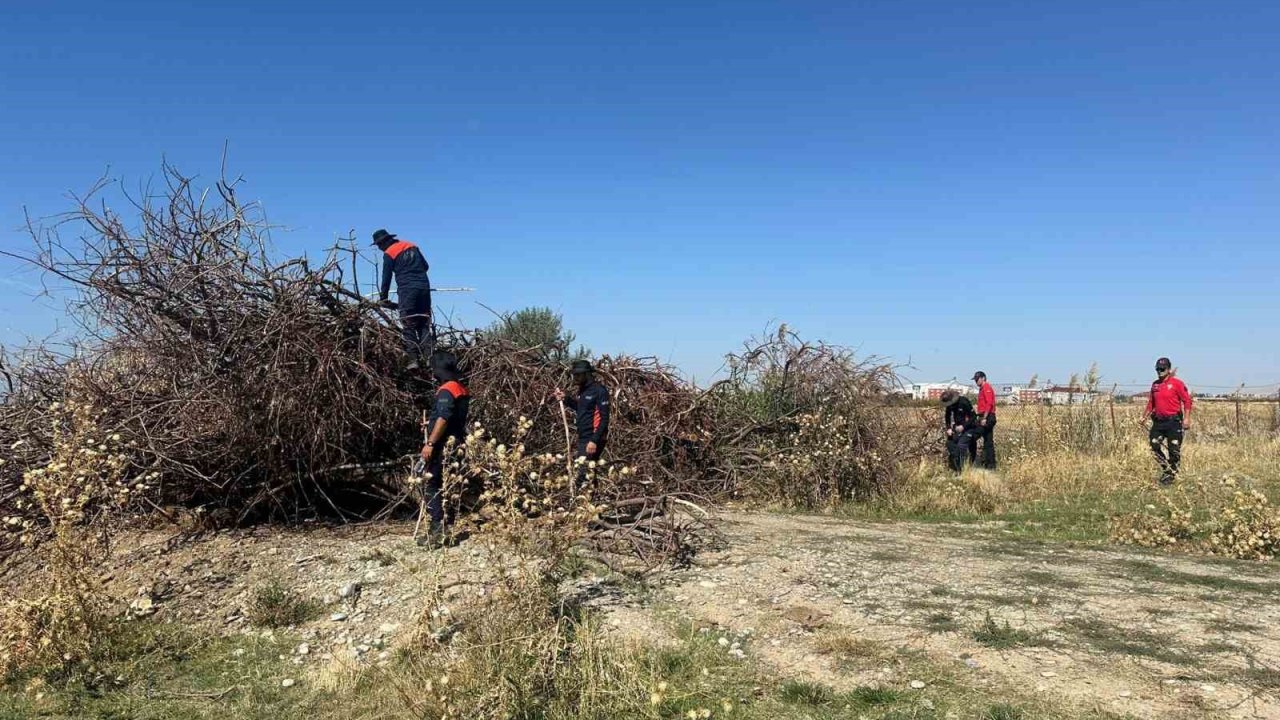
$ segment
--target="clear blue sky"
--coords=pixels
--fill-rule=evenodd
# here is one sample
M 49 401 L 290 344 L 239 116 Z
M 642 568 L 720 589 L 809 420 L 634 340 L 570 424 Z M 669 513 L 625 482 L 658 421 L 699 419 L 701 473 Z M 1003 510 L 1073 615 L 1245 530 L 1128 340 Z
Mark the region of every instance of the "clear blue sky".
M 964 378 L 980 367 L 996 380 L 1064 379 L 1098 360 L 1107 382 L 1147 382 L 1155 356 L 1171 355 L 1191 387 L 1280 382 L 1280 290 L 1280 4 L 1272 2 L 466 3 L 82 2 L 10 3 L 0 29 L 0 248 L 24 249 L 23 208 L 38 216 L 67 209 L 66 191 L 86 189 L 104 170 L 135 187 L 167 159 L 212 181 L 226 140 L 233 168 L 286 232 L 274 235 L 282 254 L 317 252 L 337 234 L 385 227 L 424 246 L 437 285 L 479 288 L 439 303 L 464 321 L 487 321 L 475 300 L 500 309 L 549 304 L 597 351 L 656 354 L 704 380 L 743 338 L 780 319 L 804 333 L 915 364 L 914 379 Z M 53 326 L 59 305 L 33 302 L 25 289 L 38 279 L 0 261 L 0 338 L 10 343 Z

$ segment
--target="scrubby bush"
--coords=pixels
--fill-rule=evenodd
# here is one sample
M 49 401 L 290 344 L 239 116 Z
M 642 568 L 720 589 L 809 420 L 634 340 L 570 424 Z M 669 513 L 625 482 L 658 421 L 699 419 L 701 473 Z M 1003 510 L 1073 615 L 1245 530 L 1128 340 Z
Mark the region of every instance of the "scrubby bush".
M 1148 504 L 1143 511 L 1118 516 L 1112 520 L 1112 536 L 1115 541 L 1150 547 L 1180 546 L 1212 554 L 1242 559 L 1269 560 L 1280 554 L 1280 511 L 1246 479 L 1243 488 L 1236 478 L 1228 476 L 1221 480 L 1221 488 L 1226 493 L 1205 493 L 1196 503 L 1184 495 L 1177 499 L 1163 495 L 1158 504 Z
M 276 579 L 256 590 L 247 609 L 247 617 L 252 624 L 262 627 L 273 628 L 296 626 L 312 618 L 319 609 L 318 604 L 287 588 Z

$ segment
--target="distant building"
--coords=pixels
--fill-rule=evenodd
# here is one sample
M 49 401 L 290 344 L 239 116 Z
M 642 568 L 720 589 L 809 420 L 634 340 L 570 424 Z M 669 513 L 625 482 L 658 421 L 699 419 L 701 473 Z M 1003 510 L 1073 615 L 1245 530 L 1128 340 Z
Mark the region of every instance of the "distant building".
M 1018 392 L 1018 398 L 1020 403 L 1029 405 L 1040 404 L 1044 402 L 1043 391 L 1041 388 L 1033 388 L 1027 387 L 1025 388 L 1020 388 Z
M 1093 402 L 1100 396 L 1097 392 L 1078 387 L 1073 387 L 1054 386 L 1043 390 L 1042 395 L 1046 403 L 1052 405 L 1062 405 L 1085 404 Z
M 951 380 L 951 382 L 929 383 L 914 383 L 906 387 L 911 397 L 916 400 L 930 400 L 935 401 L 940 400 L 942 393 L 949 389 L 953 389 L 964 394 L 974 395 L 977 390 L 972 387 Z

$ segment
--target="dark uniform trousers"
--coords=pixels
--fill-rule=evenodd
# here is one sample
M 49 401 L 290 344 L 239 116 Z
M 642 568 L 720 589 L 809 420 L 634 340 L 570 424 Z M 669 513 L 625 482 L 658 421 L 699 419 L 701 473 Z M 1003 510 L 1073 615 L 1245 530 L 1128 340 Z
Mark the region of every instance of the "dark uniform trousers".
M 993 432 L 997 422 L 996 415 L 988 415 L 986 425 L 974 428 L 975 436 L 969 446 L 969 452 L 970 462 L 984 468 L 992 470 L 996 469 L 996 458 Z M 982 439 L 983 450 L 980 464 L 977 455 L 977 439 Z
M 445 523 L 445 515 L 443 505 L 443 468 L 446 449 L 442 443 L 440 446 L 436 447 L 426 469 L 430 476 L 423 483 L 423 493 L 426 498 L 429 517 L 433 524 L 439 525 Z
M 434 350 L 434 334 L 432 324 L 431 294 L 429 288 L 399 288 L 399 312 L 401 320 L 403 341 L 406 353 L 412 358 L 429 358 Z
M 948 466 L 952 471 L 961 472 L 964 468 L 966 457 L 972 462 L 976 449 L 976 441 L 981 429 L 975 426 L 966 428 L 962 431 L 949 436 L 947 442 Z
M 1174 416 L 1162 418 L 1153 416 L 1153 422 L 1149 434 L 1150 443 L 1152 452 L 1162 470 L 1169 475 L 1176 475 L 1179 469 L 1182 447 L 1185 436 L 1185 432 L 1183 428 L 1183 416 L 1179 414 Z M 1167 443 L 1167 456 L 1165 449 Z

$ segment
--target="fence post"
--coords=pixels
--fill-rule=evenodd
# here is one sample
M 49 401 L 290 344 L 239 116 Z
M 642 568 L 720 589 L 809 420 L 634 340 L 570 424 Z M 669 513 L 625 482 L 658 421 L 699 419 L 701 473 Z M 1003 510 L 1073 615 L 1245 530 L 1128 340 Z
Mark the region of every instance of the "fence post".
M 1114 438 L 1117 443 L 1119 442 L 1119 436 L 1115 408 L 1115 394 L 1119 384 L 1113 384 L 1113 388 L 1110 395 L 1109 402 L 1109 406 L 1110 416 Z
M 1243 382 L 1234 395 L 1235 405 L 1235 423 L 1236 435 L 1238 438 L 1241 434 L 1241 392 L 1244 386 Z

